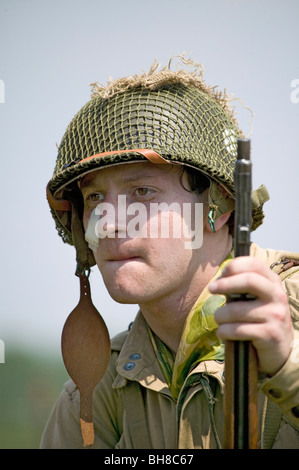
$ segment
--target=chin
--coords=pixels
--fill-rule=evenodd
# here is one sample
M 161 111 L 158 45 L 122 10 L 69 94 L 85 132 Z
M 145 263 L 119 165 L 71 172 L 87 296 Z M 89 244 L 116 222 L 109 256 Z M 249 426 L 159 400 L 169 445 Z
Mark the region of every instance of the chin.
M 128 304 L 137 304 L 143 300 L 148 294 L 150 290 L 150 286 L 147 286 L 146 280 L 149 274 L 144 271 L 144 265 L 140 268 L 139 264 L 132 269 L 132 264 L 130 267 L 127 264 L 117 269 L 105 269 L 101 270 L 102 277 L 108 292 L 112 299 L 119 303 Z
M 115 301 L 122 304 L 137 304 L 143 299 L 146 294 L 143 288 L 140 289 L 140 284 L 135 285 L 131 278 L 126 277 L 126 279 L 113 279 L 109 276 L 108 278 L 103 277 L 104 283 L 111 298 Z
M 109 294 L 112 299 L 116 302 L 122 304 L 138 304 L 143 298 L 144 300 L 144 296 L 139 296 L 134 293 L 126 292 L 122 290 L 120 291 L 114 290 L 116 289 L 110 290 L 112 289 L 107 288 Z

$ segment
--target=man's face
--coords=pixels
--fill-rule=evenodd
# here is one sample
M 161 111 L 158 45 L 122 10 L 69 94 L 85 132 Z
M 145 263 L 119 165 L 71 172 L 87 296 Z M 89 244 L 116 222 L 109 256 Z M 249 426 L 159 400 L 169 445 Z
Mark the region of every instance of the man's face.
M 80 185 L 84 201 L 84 210 L 83 223 L 86 230 L 91 213 L 97 207 L 113 208 L 109 218 L 102 217 L 99 221 L 103 238 L 100 238 L 98 248 L 94 253 L 95 259 L 111 297 L 118 302 L 139 304 L 158 301 L 174 294 L 178 299 L 186 295 L 202 260 L 202 248 L 195 248 L 190 241 L 190 235 L 186 226 L 186 214 L 189 223 L 196 205 L 203 207 L 201 203 L 206 201 L 206 194 L 199 196 L 187 190 L 188 186 L 187 177 L 177 165 L 156 165 L 145 162 L 118 165 L 91 172 L 82 179 Z M 192 227 L 203 232 L 202 221 L 192 221 Z M 165 211 L 154 210 L 163 202 Z M 121 199 L 121 211 L 119 209 Z

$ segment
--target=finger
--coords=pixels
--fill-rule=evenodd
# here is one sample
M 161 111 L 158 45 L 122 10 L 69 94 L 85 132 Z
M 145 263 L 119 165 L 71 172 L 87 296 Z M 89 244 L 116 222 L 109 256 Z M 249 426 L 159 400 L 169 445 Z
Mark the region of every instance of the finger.
M 266 323 L 262 325 L 261 324 L 253 323 L 235 322 L 237 323 L 227 323 L 220 325 L 217 331 L 217 335 L 221 340 L 225 341 L 229 340 L 234 341 L 251 341 L 253 345 L 257 350 L 259 363 L 261 370 L 271 374 L 280 368 L 289 355 L 292 338 L 292 330 L 287 328 L 281 328 L 279 336 L 277 330 L 273 329 L 271 325 Z
M 213 282 L 209 287 L 211 293 L 216 294 L 230 295 L 233 294 L 250 294 L 264 301 L 271 301 L 275 300 L 280 301 L 281 297 L 281 287 L 268 278 L 254 272 L 243 272 L 234 275 L 222 277 Z
M 228 340 L 235 341 L 251 341 L 257 352 L 259 369 L 267 374 L 272 375 L 276 373 L 283 365 L 289 356 L 290 352 L 290 347 L 292 339 L 290 332 L 284 332 L 283 337 L 287 336 L 287 341 L 279 341 L 275 338 L 270 338 L 265 342 L 265 330 L 255 323 L 236 323 L 234 324 L 225 324 L 220 326 L 217 331 L 217 336 L 224 341 Z
M 251 323 L 238 322 L 234 323 L 225 323 L 219 326 L 217 330 L 217 335 L 220 339 L 224 340 L 241 341 L 253 341 L 260 340 L 260 331 L 256 324 L 257 323 Z
M 272 344 L 278 345 L 285 342 L 292 333 L 292 327 L 290 319 L 290 314 L 282 304 L 270 304 L 266 305 L 256 301 L 250 301 L 248 302 L 234 302 L 220 308 L 215 313 L 215 320 L 218 325 L 217 334 L 221 339 L 242 340 L 250 340 L 254 342 L 256 347 L 261 350 L 267 348 Z M 239 311 L 236 304 L 241 304 Z M 254 305 L 251 310 L 248 304 Z
M 250 322 L 261 323 L 267 320 L 265 316 L 265 311 L 264 304 L 256 300 L 250 301 L 241 301 L 231 302 L 222 307 L 217 309 L 214 315 L 215 320 L 218 325 L 221 325 L 227 323 Z
M 248 256 L 244 257 L 238 257 L 232 260 L 225 268 L 222 273 L 222 277 L 234 275 L 244 272 L 254 272 L 263 276 L 274 282 L 281 283 L 279 276 L 275 273 L 259 259 Z

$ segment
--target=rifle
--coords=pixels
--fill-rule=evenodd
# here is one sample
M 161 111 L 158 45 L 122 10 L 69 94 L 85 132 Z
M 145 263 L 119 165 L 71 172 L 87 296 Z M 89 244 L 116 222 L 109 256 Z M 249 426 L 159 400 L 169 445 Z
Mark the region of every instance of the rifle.
M 228 449 L 252 449 L 257 448 L 257 365 L 256 352 L 250 341 L 226 341 L 225 350 L 225 383 L 224 406 L 224 447 Z M 234 244 L 235 256 L 249 256 L 251 223 L 251 172 L 250 149 L 250 139 L 238 139 L 238 151 L 235 172 L 235 190 L 236 194 L 235 211 L 235 231 Z M 250 301 L 253 297 L 246 294 L 238 294 L 227 297 L 228 302 L 241 300 Z

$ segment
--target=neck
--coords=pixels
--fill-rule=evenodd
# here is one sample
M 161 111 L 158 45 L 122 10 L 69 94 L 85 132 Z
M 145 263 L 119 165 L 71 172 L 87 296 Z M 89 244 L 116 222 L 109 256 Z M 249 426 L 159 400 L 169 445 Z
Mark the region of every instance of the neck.
M 143 315 L 151 328 L 168 347 L 174 352 L 176 352 L 178 348 L 185 321 L 190 311 L 196 300 L 194 296 L 185 295 L 179 292 L 176 294 L 151 303 L 144 304 L 140 304 L 140 308 Z
M 218 237 L 216 232 L 213 245 L 209 250 L 209 238 L 205 246 L 206 259 L 202 256 L 202 261 L 198 266 L 190 283 L 188 289 L 178 290 L 173 294 L 148 303 L 139 305 L 143 315 L 151 328 L 168 347 L 175 353 L 179 346 L 185 321 L 191 309 L 204 289 L 215 274 L 221 264 L 229 254 L 232 248 L 232 239 L 229 235 L 226 241 L 221 243 L 216 242 Z

